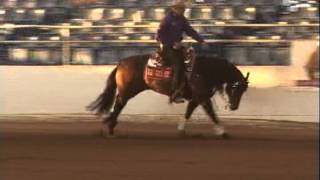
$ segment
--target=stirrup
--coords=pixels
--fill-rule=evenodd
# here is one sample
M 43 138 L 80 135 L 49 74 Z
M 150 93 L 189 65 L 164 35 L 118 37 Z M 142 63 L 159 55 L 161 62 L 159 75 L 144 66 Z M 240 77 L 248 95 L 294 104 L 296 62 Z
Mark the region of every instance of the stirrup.
M 176 98 L 172 100 L 173 99 L 170 99 L 170 103 L 174 102 L 175 103 L 177 104 L 184 103 L 184 99 L 181 97 L 176 97 Z
M 173 102 L 179 104 L 180 103 L 184 103 L 184 99 L 181 94 L 181 92 L 174 92 L 173 95 L 171 95 L 169 99 L 169 103 L 172 104 Z

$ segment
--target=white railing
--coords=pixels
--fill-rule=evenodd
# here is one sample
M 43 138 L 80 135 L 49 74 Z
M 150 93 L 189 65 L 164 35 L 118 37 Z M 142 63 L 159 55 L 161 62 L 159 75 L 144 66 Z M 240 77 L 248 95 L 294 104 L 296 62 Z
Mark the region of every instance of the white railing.
M 6 24 L 2 24 L 1 26 L 0 24 L 0 29 L 5 29 L 26 28 L 41 28 L 62 29 L 73 29 L 92 28 L 157 28 L 157 26 L 155 25 L 80 25 L 29 25 L 22 25 Z M 221 24 L 195 24 L 191 26 L 196 27 L 319 27 L 319 24 L 315 23 L 310 23 L 290 24 L 284 24 L 280 23 L 276 24 L 227 24 L 223 23 Z
M 66 31 L 69 36 L 70 30 L 72 29 L 93 28 L 91 29 L 104 28 L 157 28 L 157 25 L 100 25 L 96 26 L 90 25 L 80 25 L 82 26 L 76 25 L 25 25 L 5 24 L 0 25 L 0 29 L 5 29 L 28 28 L 35 28 L 58 29 L 62 29 Z M 68 36 L 63 36 L 67 37 L 62 40 L 36 40 L 38 41 L 30 40 L 4 40 L 0 41 L 0 43 L 6 44 L 27 43 L 43 44 L 48 43 L 158 43 L 154 40 L 68 40 Z M 293 27 L 319 27 L 319 24 L 311 23 L 290 24 L 282 23 L 276 24 L 195 24 L 191 26 L 196 27 L 254 27 Z M 259 43 L 259 42 L 264 43 L 287 42 L 290 42 L 290 40 L 280 39 L 231 39 L 233 40 L 227 39 L 208 39 L 207 42 L 210 43 Z M 185 40 L 184 42 L 190 43 L 194 43 L 194 40 Z
M 0 41 L 0 43 L 8 44 L 29 43 L 39 44 L 54 43 L 104 43 L 123 43 L 127 44 L 140 43 L 144 43 L 151 44 L 160 43 L 155 40 L 77 40 L 71 41 L 73 40 L 67 41 L 63 40 L 59 41 L 54 40 L 50 41 L 46 40 L 39 40 L 35 41 L 29 40 L 22 41 L 24 40 L 6 40 L 4 41 Z M 272 39 L 218 39 L 216 40 L 210 39 L 205 41 L 208 43 L 286 43 L 290 42 L 290 40 Z M 192 40 L 185 40 L 182 42 L 187 43 L 196 43 L 196 41 Z
M 86 25 L 88 26 L 70 25 L 24 25 L 4 24 L 0 25 L 0 29 L 32 28 L 60 29 L 66 32 L 60 35 L 62 36 L 61 40 L 0 40 L 0 44 L 21 44 L 25 43 L 38 44 L 59 43 L 61 45 L 62 53 L 62 60 L 63 64 L 69 64 L 70 62 L 71 48 L 73 43 L 82 43 L 86 44 L 97 43 L 119 43 L 134 44 L 141 43 L 154 44 L 159 42 L 152 40 L 70 40 L 70 33 L 72 29 L 93 28 L 91 29 L 98 28 L 158 28 L 154 25 L 106 25 L 94 26 Z M 195 24 L 191 26 L 196 27 L 264 27 L 268 28 L 273 27 L 286 27 L 290 28 L 299 27 L 318 27 L 320 24 L 310 24 L 306 23 L 294 24 L 279 23 L 277 24 Z M 279 38 L 271 39 L 248 38 L 250 39 L 207 39 L 206 42 L 211 43 L 290 43 L 292 40 L 283 39 Z M 187 39 L 189 40 L 184 40 L 185 43 L 195 43 L 195 41 Z

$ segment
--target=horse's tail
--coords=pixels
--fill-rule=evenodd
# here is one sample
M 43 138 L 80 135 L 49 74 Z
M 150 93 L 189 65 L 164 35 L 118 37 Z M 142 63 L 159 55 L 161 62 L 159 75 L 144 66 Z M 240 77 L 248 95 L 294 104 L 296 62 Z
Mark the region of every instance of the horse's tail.
M 104 89 L 103 93 L 101 93 L 97 99 L 89 105 L 87 107 L 88 110 L 91 111 L 96 112 L 97 115 L 107 114 L 110 110 L 113 104 L 115 99 L 115 95 L 117 86 L 115 76 L 116 76 L 117 68 L 115 68 L 111 73 L 108 78 L 105 89 Z

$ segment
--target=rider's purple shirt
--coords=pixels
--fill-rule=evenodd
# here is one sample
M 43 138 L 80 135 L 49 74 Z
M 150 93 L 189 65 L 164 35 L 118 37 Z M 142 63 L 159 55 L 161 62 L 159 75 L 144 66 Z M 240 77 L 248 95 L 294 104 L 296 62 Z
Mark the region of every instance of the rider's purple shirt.
M 191 27 L 187 19 L 183 16 L 178 15 L 171 11 L 169 11 L 165 17 L 162 20 L 156 35 L 156 39 L 165 45 L 172 45 L 176 42 L 181 42 L 183 38 L 183 33 L 187 33 L 186 34 L 194 39 L 199 42 L 203 42 L 203 38 Z

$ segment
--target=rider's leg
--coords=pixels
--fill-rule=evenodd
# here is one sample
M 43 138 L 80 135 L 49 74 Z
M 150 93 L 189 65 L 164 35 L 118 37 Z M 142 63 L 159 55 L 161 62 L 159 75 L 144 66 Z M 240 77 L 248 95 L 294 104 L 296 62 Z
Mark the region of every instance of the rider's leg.
M 172 90 L 174 91 L 178 90 L 181 86 L 182 77 L 181 76 L 183 69 L 184 68 L 180 66 L 182 66 L 180 63 L 176 62 L 175 63 L 174 62 L 172 66 L 173 68 L 174 73 L 173 75 L 173 79 Z
M 170 101 L 179 101 L 176 99 L 181 98 L 182 94 L 182 93 L 184 76 L 184 61 L 182 51 L 178 50 L 172 49 L 170 58 L 172 63 L 173 73 L 172 92 L 171 98 Z

